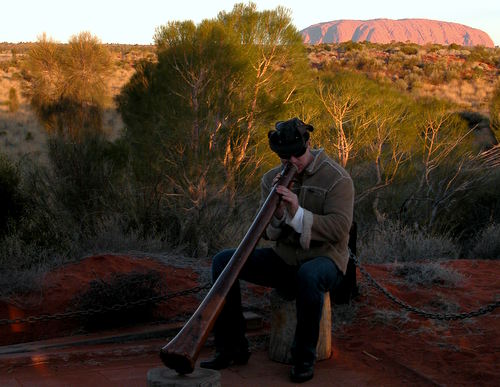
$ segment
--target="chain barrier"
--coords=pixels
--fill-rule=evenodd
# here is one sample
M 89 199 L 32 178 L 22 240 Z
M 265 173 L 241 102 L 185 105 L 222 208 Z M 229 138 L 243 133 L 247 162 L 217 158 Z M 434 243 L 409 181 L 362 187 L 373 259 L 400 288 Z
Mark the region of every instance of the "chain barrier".
M 84 316 L 88 316 L 105 312 L 122 310 L 150 303 L 161 303 L 174 298 L 198 293 L 201 291 L 210 289 L 211 284 L 206 284 L 204 285 L 195 287 L 177 292 L 155 296 L 130 302 L 125 304 L 115 304 L 109 307 L 93 308 L 84 310 L 70 311 L 48 315 L 31 316 L 23 318 L 9 319 L 0 319 L 0 326 L 13 324 L 28 323 L 33 323 L 42 321 L 57 320 Z
M 88 316 L 105 312 L 122 310 L 150 303 L 161 303 L 173 298 L 194 294 L 210 289 L 211 283 L 176 292 L 168 294 L 151 297 L 134 301 L 124 304 L 115 304 L 109 307 L 93 308 L 85 310 L 70 311 L 48 315 L 31 316 L 23 318 L 7 319 L 0 319 L 0 326 L 7 325 L 25 323 L 32 323 L 44 321 L 55 320 L 85 316 Z M 380 291 L 390 300 L 404 309 L 429 319 L 448 320 L 460 320 L 483 315 L 493 312 L 496 308 L 500 307 L 500 300 L 495 301 L 473 311 L 452 314 L 442 313 L 435 313 L 423 310 L 408 304 L 392 294 L 375 280 L 367 270 L 360 264 L 359 260 L 355 255 L 351 253 L 351 257 L 360 271 L 373 287 Z
M 493 311 L 500 306 L 500 300 L 492 302 L 473 311 L 452 314 L 442 313 L 435 313 L 423 310 L 408 304 L 392 294 L 375 280 L 361 264 L 358 259 L 354 254 L 350 253 L 351 257 L 361 272 L 373 287 L 374 287 L 385 295 L 389 299 L 404 309 L 429 319 L 446 320 L 459 320 L 484 315 Z

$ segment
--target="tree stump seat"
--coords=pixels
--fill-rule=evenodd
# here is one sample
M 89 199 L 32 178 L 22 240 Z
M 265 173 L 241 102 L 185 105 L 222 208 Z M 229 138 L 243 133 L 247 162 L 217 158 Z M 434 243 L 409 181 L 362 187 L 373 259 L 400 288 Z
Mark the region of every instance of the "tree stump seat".
M 273 290 L 270 297 L 271 307 L 271 326 L 269 350 L 269 356 L 271 360 L 287 364 L 291 364 L 291 349 L 294 339 L 296 323 L 296 304 L 295 300 L 287 300 L 280 296 L 277 291 Z M 330 358 L 332 350 L 331 347 L 331 310 L 330 295 L 327 291 L 324 298 L 324 303 L 320 325 L 320 330 L 318 342 L 316 350 L 317 352 L 317 361 Z

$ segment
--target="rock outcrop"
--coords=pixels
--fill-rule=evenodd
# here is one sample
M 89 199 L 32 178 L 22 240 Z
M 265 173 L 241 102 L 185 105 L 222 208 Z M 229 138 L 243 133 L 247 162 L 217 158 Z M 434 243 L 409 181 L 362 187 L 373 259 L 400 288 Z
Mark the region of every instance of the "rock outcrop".
M 320 43 L 338 43 L 348 41 L 367 41 L 375 43 L 389 43 L 393 41 L 418 43 L 416 44 L 436 43 L 446 45 L 453 43 L 464 46 L 482 45 L 488 47 L 493 47 L 494 43 L 487 33 L 478 29 L 456 23 L 423 19 L 401 19 L 397 20 L 387 19 L 375 19 L 373 20 L 339 20 L 315 24 L 308 27 L 301 31 L 305 43 L 315 44 Z

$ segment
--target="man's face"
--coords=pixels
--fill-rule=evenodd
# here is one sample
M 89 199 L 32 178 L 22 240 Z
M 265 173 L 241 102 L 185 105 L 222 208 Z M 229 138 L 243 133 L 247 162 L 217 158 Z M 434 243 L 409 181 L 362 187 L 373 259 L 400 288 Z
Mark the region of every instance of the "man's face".
M 302 155 L 298 157 L 296 157 L 292 155 L 289 159 L 281 158 L 281 162 L 284 164 L 287 162 L 291 162 L 297 169 L 297 173 L 301 173 L 308 165 L 311 161 L 312 157 L 308 147 L 307 146 L 306 152 Z

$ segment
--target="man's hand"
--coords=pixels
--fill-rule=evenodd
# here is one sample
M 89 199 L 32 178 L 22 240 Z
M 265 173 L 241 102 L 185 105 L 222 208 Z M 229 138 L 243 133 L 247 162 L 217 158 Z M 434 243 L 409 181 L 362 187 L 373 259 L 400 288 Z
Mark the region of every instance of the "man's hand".
M 287 210 L 292 219 L 299 208 L 298 196 L 286 187 L 281 185 L 277 185 L 276 191 L 282 196 L 282 201 L 275 213 L 276 216 L 280 218 L 283 216 L 283 209 L 281 207 L 281 216 L 278 212 L 280 208 L 283 204 L 286 205 Z
M 284 215 L 285 208 L 285 204 L 283 200 L 281 200 L 274 214 L 274 216 L 278 219 L 282 219 Z M 281 176 L 281 173 L 278 173 L 274 178 L 272 182 L 272 184 L 273 186 L 277 184 L 278 181 Z

